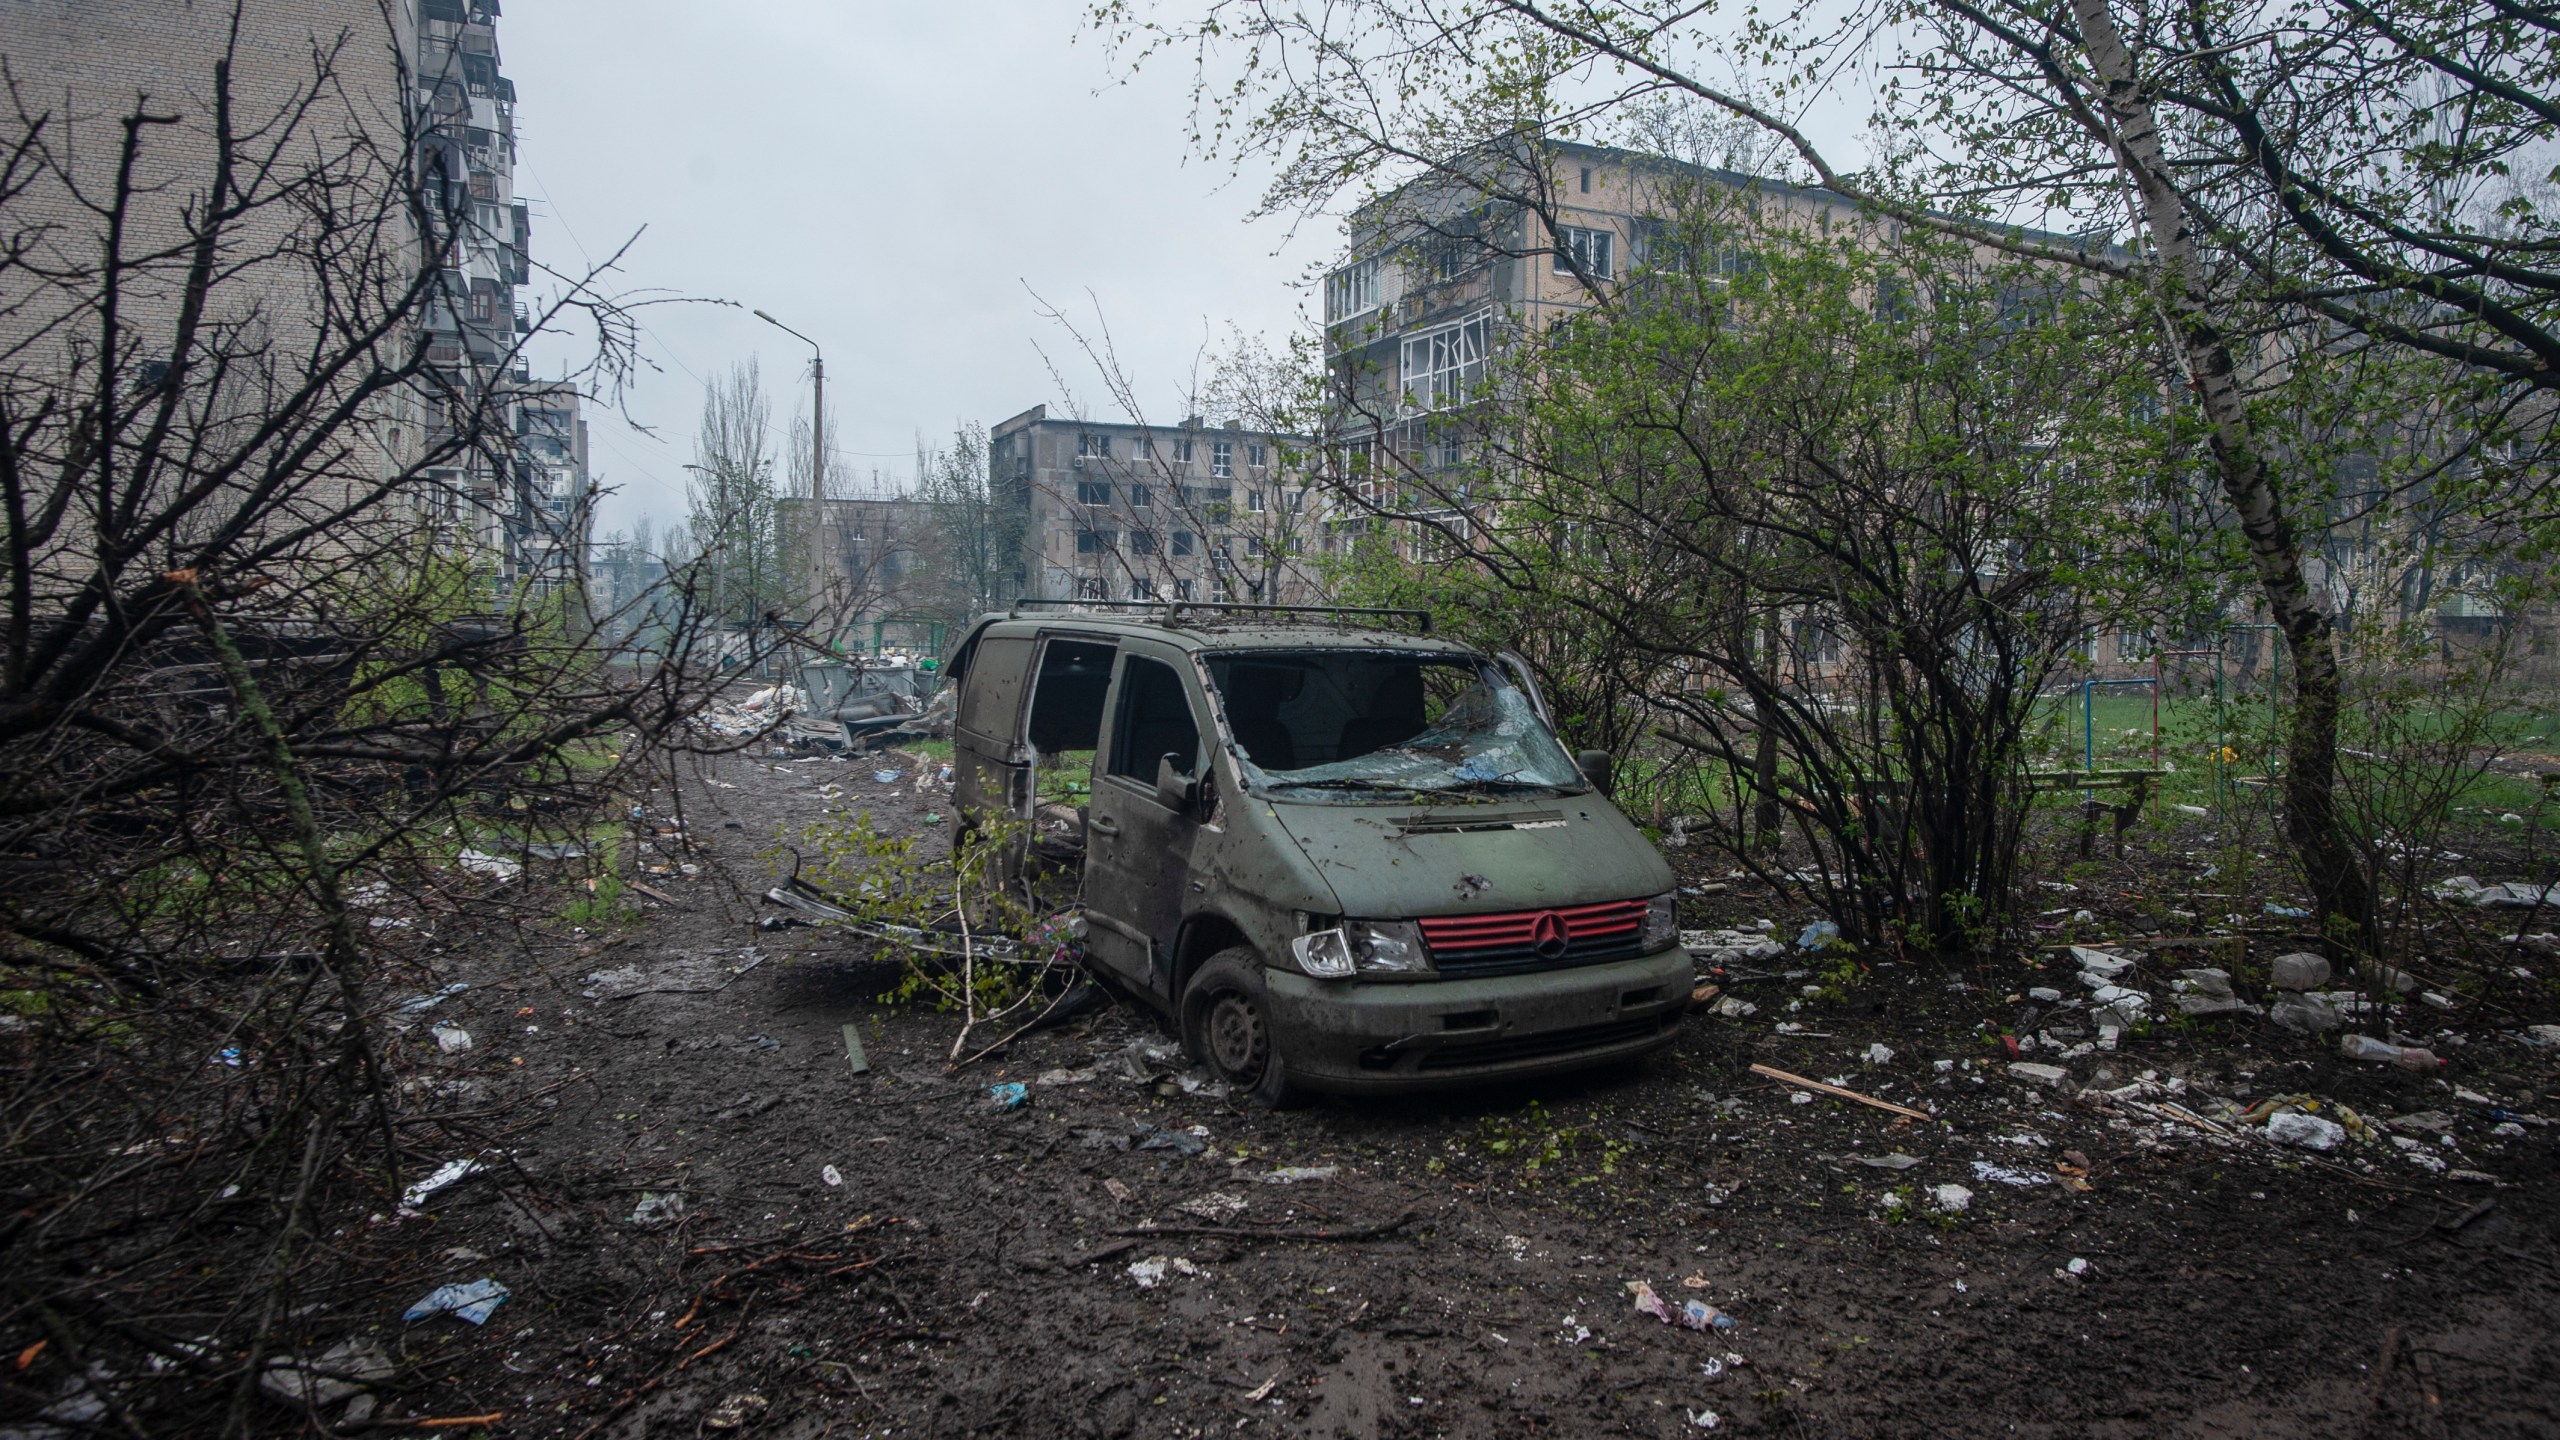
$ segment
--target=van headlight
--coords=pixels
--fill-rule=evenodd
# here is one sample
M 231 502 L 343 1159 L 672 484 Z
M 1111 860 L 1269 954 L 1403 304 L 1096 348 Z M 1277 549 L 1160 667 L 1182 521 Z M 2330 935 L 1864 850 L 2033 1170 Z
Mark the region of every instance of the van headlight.
M 1678 942 L 1679 928 L 1675 895 L 1665 894 L 1652 898 L 1648 903 L 1641 934 L 1641 947 L 1647 954 L 1670 948 Z
M 1345 928 L 1336 927 L 1299 936 L 1291 940 L 1291 950 L 1300 968 L 1310 976 L 1328 979 L 1350 978 L 1354 974 L 1355 965 Z
M 1367 973 L 1426 974 L 1432 970 L 1418 926 L 1410 922 L 1380 921 L 1355 921 L 1346 925 L 1351 953 L 1358 970 Z

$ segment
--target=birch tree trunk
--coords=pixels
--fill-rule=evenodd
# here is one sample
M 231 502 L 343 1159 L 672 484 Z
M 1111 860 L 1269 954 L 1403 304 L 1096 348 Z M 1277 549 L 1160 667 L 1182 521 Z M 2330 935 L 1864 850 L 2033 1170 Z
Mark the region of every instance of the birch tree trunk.
M 2257 442 L 2224 334 L 2206 304 L 2204 272 L 2185 199 L 2172 180 L 2151 104 L 2104 0 L 2072 0 L 2085 51 L 2100 83 L 2118 163 L 2134 183 L 2159 260 L 2157 289 L 2186 358 L 2220 482 L 2238 518 L 2258 584 L 2295 664 L 2296 698 L 2287 729 L 2284 792 L 2286 834 L 2304 868 L 2324 933 L 2341 921 L 2363 946 L 2371 943 L 2375 907 L 2366 874 L 2340 824 L 2334 792 L 2342 687 L 2332 619 L 2306 577 L 2295 528 Z

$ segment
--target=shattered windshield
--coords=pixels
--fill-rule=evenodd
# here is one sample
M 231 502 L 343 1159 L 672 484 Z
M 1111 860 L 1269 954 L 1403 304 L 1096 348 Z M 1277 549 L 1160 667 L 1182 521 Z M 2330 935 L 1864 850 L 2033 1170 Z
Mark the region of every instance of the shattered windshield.
M 1440 794 L 1476 795 L 1531 791 L 1580 791 L 1586 782 L 1523 692 L 1499 667 L 1480 658 L 1376 651 L 1251 651 L 1207 657 L 1226 720 L 1256 785 L 1293 798 L 1353 800 Z

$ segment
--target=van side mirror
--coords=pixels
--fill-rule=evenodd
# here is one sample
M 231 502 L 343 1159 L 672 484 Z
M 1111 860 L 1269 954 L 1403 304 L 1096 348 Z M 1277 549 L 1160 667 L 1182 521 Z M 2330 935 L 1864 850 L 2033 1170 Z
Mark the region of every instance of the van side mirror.
M 1177 756 L 1169 752 L 1160 757 L 1155 779 L 1155 798 L 1159 804 L 1178 813 L 1189 813 L 1195 794 L 1195 782 L 1176 767 Z
M 1577 752 L 1575 759 L 1576 766 L 1589 784 L 1605 798 L 1614 798 L 1614 771 L 1609 751 L 1593 749 Z

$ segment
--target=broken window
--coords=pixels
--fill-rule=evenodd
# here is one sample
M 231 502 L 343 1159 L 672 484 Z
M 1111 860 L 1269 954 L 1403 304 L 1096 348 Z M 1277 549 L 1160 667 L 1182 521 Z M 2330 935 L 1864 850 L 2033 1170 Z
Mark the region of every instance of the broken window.
M 1111 500 L 1111 487 L 1108 482 L 1078 481 L 1076 485 L 1076 503 L 1087 505 L 1108 505 Z
M 1124 660 L 1119 705 L 1113 729 L 1114 742 L 1106 772 L 1153 785 L 1160 760 L 1170 758 L 1177 773 L 1190 774 L 1198 762 L 1199 732 L 1179 674 L 1169 664 L 1132 655 Z
M 1078 453 L 1079 457 L 1108 458 L 1111 454 L 1111 436 L 1099 434 L 1086 433 L 1080 434 Z
M 1497 665 L 1476 658 L 1369 651 L 1256 651 L 1211 656 L 1208 663 L 1235 741 L 1262 783 L 1298 798 L 1353 797 L 1388 792 L 1439 793 L 1582 790 L 1586 783 L 1525 695 Z
M 1401 367 L 1406 413 L 1435 411 L 1463 403 L 1471 391 L 1483 382 L 1491 317 L 1481 315 L 1406 338 L 1402 343 Z M 1355 475 L 1364 466 L 1346 466 Z
M 1610 230 L 1567 226 L 1558 228 L 1558 240 L 1554 261 L 1554 271 L 1559 274 L 1579 273 L 1591 279 L 1600 280 L 1612 278 L 1613 272 L 1615 234 Z
M 1338 322 L 1377 308 L 1379 301 L 1379 261 L 1370 259 L 1348 265 L 1330 275 L 1326 283 L 1326 318 L 1328 322 Z

